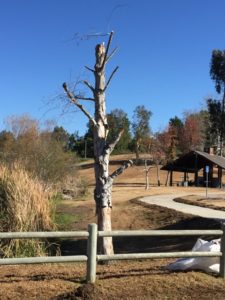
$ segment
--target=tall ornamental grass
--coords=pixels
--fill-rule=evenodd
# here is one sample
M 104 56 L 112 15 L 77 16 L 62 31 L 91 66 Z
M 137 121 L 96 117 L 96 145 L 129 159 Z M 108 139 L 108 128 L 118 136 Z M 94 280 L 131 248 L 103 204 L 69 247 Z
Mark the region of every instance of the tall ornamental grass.
M 47 231 L 53 229 L 53 223 L 51 219 L 51 211 L 50 194 L 45 187 L 37 178 L 33 178 L 30 174 L 25 171 L 21 165 L 17 163 L 10 168 L 5 165 L 0 165 L 0 231 L 3 232 L 38 231 Z M 13 240 L 8 239 L 6 240 L 1 240 L 0 245 L 0 256 L 4 257 L 23 256 L 38 256 L 46 254 L 46 249 L 44 240 L 41 242 L 37 240 Z

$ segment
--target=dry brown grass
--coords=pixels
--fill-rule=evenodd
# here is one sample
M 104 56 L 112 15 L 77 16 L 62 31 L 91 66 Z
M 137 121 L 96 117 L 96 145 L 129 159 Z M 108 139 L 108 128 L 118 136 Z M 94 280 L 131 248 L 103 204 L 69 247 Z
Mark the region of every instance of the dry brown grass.
M 146 300 L 150 299 L 161 300 L 169 299 L 174 300 L 224 299 L 225 281 L 220 278 L 199 272 L 168 272 L 164 267 L 173 260 L 164 260 L 120 261 L 111 265 L 97 265 L 97 280 L 95 286 L 81 285 L 82 280 L 85 276 L 86 265 L 82 263 L 18 266 L 1 266 L 0 279 L 0 300 L 17 299 L 59 300 L 64 299 L 95 299 L 99 300 L 110 299 L 138 299 Z M 144 166 L 130 168 L 115 180 L 113 191 L 113 201 L 112 220 L 114 229 L 134 230 L 159 228 L 164 229 L 188 229 L 211 228 L 212 222 L 189 216 L 184 215 L 180 213 L 155 206 L 142 206 L 136 202 L 128 200 L 137 197 L 159 194 L 171 193 L 175 195 L 184 192 L 192 195 L 198 192 L 205 192 L 203 188 L 173 186 L 165 188 L 166 172 L 160 171 L 162 186 L 157 186 L 155 169 L 151 169 L 149 176 L 151 185 L 150 190 L 145 190 Z M 58 207 L 58 212 L 79 215 L 79 219 L 70 224 L 70 230 L 86 230 L 87 224 L 95 222 L 95 204 L 93 200 L 94 176 L 93 168 L 85 168 L 80 170 L 80 174 L 88 181 L 90 192 L 84 201 L 63 200 Z M 150 248 L 155 251 L 168 250 L 172 251 L 189 250 L 195 242 L 195 236 L 192 241 L 180 237 L 175 240 L 166 240 L 140 238 L 130 240 L 123 238 L 114 242 L 116 252 L 136 249 L 138 253 Z M 86 254 L 86 245 L 83 240 L 73 240 L 65 241 L 61 251 L 67 255 Z M 181 180 L 181 174 L 174 174 L 174 180 Z M 110 171 L 116 170 L 117 166 L 112 165 Z M 219 191 L 214 189 L 217 194 Z
M 12 168 L 2 165 L 0 167 L 0 231 L 5 232 L 35 231 L 50 230 L 53 226 L 51 219 L 51 210 L 49 198 L 49 192 L 47 192 L 43 185 L 37 178 L 33 178 L 22 168 L 20 164 L 15 164 Z M 29 253 L 39 255 L 43 245 L 36 241 L 8 240 L 1 243 L 1 254 L 8 257 L 15 255 L 29 255 Z

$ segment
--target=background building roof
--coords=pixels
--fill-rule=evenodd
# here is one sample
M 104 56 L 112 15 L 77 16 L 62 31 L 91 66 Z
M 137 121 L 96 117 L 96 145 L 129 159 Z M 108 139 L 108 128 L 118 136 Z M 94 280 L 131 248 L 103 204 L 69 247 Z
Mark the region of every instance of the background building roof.
M 174 161 L 167 164 L 160 169 L 163 170 L 182 172 L 185 172 L 194 173 L 196 169 L 199 170 L 203 168 L 207 165 L 212 165 L 220 167 L 225 170 L 225 158 L 220 156 L 215 155 L 211 155 L 205 152 L 197 151 L 191 151 Z

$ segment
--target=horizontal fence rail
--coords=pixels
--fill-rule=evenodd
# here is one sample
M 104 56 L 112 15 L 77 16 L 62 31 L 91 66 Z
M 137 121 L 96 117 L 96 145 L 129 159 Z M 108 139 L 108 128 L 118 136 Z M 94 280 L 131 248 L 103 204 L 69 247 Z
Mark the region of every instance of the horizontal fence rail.
M 220 257 L 220 276 L 225 278 L 225 224 L 222 224 L 222 230 L 145 230 L 121 231 L 123 230 L 115 231 L 97 231 L 97 224 L 89 224 L 87 231 L 50 232 L 0 232 L 0 239 L 22 239 L 45 238 L 74 238 L 83 237 L 87 238 L 87 255 L 64 256 L 42 257 L 11 258 L 6 258 L 0 259 L 0 265 L 25 264 L 52 263 L 77 262 L 87 262 L 86 278 L 87 282 L 91 282 L 94 283 L 96 279 L 96 265 L 98 261 L 124 260 L 141 259 L 169 258 L 192 257 Z M 145 253 L 113 254 L 115 255 L 97 255 L 97 239 L 107 237 L 124 237 L 126 236 L 130 237 L 139 236 L 183 236 L 222 236 L 221 243 L 221 251 L 213 252 L 197 252 L 193 251 L 171 252 Z
M 98 234 L 99 237 L 111 237 L 138 236 L 202 236 L 200 235 L 209 236 L 213 235 L 216 236 L 216 235 L 220 236 L 223 234 L 223 230 L 133 230 L 131 231 L 99 231 Z
M 181 252 L 170 252 L 146 253 L 125 254 L 103 255 L 97 255 L 97 260 L 100 261 L 117 260 L 121 260 L 140 259 L 148 259 L 153 258 L 151 259 L 158 258 L 181 258 L 186 257 L 184 258 L 191 257 L 220 257 L 222 256 L 222 252 L 196 252 L 191 251 L 183 252 L 185 251 Z
M 66 232 L 1 232 L 0 235 L 0 239 L 24 239 L 43 238 L 67 238 L 84 237 L 88 237 L 89 235 L 90 234 L 86 231 L 70 231 Z
M 8 258 L 0 259 L 0 265 L 6 265 L 25 264 L 33 264 L 52 263 L 57 263 L 76 262 L 83 262 L 88 260 L 87 256 L 83 255 L 78 255 L 74 256 L 63 256 L 43 257 L 37 257 L 17 258 Z

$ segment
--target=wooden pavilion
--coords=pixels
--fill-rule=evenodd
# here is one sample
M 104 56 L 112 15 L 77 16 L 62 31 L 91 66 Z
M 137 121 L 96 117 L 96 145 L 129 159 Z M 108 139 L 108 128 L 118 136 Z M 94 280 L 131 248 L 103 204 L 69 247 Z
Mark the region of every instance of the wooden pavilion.
M 220 156 L 209 154 L 205 152 L 197 151 L 192 151 L 169 163 L 161 168 L 161 170 L 168 170 L 168 176 L 169 182 L 172 187 L 173 183 L 173 172 L 183 172 L 184 175 L 183 180 L 184 185 L 188 185 L 188 173 L 194 173 L 194 182 L 192 183 L 196 186 L 201 186 L 205 185 L 206 179 L 208 179 L 208 186 L 213 187 L 222 187 L 222 175 L 225 168 L 225 158 Z M 203 177 L 199 177 L 199 172 L 203 169 Z M 214 169 L 217 168 L 216 177 L 215 176 Z

